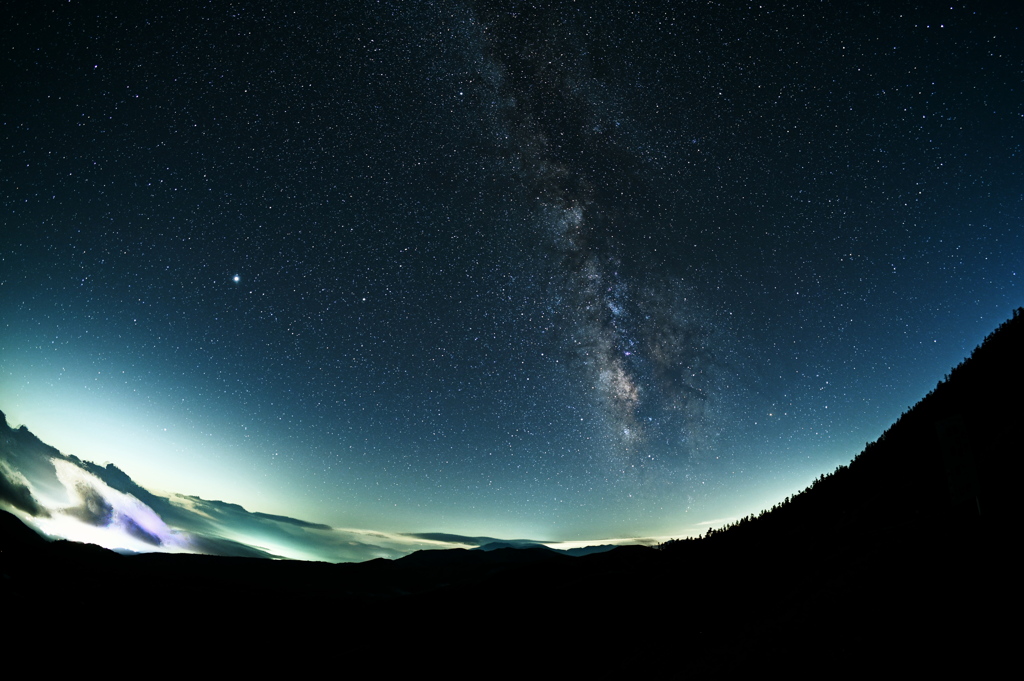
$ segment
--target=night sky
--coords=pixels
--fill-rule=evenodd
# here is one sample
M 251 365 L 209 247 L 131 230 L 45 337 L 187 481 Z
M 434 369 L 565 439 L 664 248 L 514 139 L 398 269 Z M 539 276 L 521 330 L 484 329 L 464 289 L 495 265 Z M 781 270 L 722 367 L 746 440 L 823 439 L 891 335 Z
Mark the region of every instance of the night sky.
M 237 503 L 250 510 L 339 527 L 397 533 L 434 532 L 554 541 L 687 536 L 770 506 L 854 457 L 1024 302 L 1024 9 L 1018 3 L 622 2 L 72 2 L 40 0 L 6 8 L 0 120 L 0 410 L 65 453 L 118 468 L 151 492 Z

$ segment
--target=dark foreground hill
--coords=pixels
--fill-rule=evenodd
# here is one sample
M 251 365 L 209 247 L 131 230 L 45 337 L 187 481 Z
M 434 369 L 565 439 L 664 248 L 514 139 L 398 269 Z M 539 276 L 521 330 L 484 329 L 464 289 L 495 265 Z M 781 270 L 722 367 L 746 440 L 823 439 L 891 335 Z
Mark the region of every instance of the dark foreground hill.
M 7 650 L 24 651 L 25 642 L 53 641 L 55 647 L 117 666 L 142 661 L 158 665 L 186 654 L 184 670 L 328 670 L 333 674 L 379 672 L 417 667 L 533 675 L 534 669 L 698 673 L 917 673 L 942 670 L 983 673 L 1009 658 L 1008 638 L 1014 629 L 1003 613 L 1013 602 L 1008 505 L 1016 495 L 1009 464 L 1022 450 L 1018 433 L 1024 365 L 1024 314 L 1019 310 L 962 365 L 853 461 L 767 513 L 701 539 L 673 542 L 660 548 L 626 547 L 577 558 L 538 548 L 416 553 L 400 560 L 338 565 L 205 556 L 155 554 L 123 556 L 90 545 L 44 541 L 9 514 L 0 516 L 0 552 Z

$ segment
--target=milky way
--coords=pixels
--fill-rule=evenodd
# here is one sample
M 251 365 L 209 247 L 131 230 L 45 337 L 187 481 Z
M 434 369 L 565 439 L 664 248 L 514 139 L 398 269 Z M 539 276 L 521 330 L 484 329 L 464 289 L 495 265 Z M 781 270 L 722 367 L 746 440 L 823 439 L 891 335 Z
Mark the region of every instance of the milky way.
M 611 466 L 620 470 L 648 467 L 666 455 L 677 460 L 697 456 L 714 384 L 709 377 L 725 365 L 715 355 L 729 352 L 722 344 L 712 352 L 708 312 L 700 309 L 684 282 L 672 282 L 661 272 L 644 271 L 643 260 L 652 254 L 650 248 L 624 247 L 621 242 L 643 243 L 653 229 L 629 204 L 644 201 L 650 191 L 645 178 L 657 172 L 656 164 L 644 160 L 635 139 L 644 137 L 643 125 L 618 109 L 616 88 L 597 77 L 587 47 L 576 37 L 582 32 L 570 13 L 524 5 L 511 12 L 501 8 L 483 12 L 478 19 L 481 74 L 497 104 L 490 117 L 495 146 L 501 149 L 519 182 L 518 193 L 534 206 L 533 231 L 547 257 L 548 270 L 537 273 L 548 278 L 548 305 L 563 337 L 562 350 L 592 388 L 594 402 L 606 421 Z

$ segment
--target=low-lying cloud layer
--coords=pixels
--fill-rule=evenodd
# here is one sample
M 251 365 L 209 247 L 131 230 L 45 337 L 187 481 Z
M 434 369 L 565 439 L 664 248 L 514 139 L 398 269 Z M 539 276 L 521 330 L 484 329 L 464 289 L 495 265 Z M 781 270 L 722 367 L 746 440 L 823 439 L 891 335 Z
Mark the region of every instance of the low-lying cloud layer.
M 506 546 L 537 546 L 541 543 L 526 539 L 506 540 L 490 537 L 469 537 L 445 533 L 392 533 L 359 529 L 337 528 L 285 516 L 249 511 L 240 505 L 181 494 L 158 495 L 142 487 L 112 463 L 102 466 L 61 452 L 41 441 L 24 426 L 13 430 L 0 411 L 0 508 L 10 511 L 46 536 L 92 543 L 122 552 L 176 552 L 266 558 L 281 558 L 335 562 L 356 562 L 380 558 L 396 559 L 420 549 L 468 548 Z
M 186 552 L 218 555 L 351 562 L 382 558 L 394 559 L 420 549 L 467 548 L 494 542 L 494 538 L 471 538 L 454 535 L 413 535 L 331 527 L 288 517 L 250 511 L 237 504 L 178 494 L 161 496 L 144 489 L 113 464 L 102 466 L 63 453 L 43 443 L 25 427 L 12 429 L 0 411 L 0 507 L 13 512 L 44 535 L 93 543 L 122 552 Z

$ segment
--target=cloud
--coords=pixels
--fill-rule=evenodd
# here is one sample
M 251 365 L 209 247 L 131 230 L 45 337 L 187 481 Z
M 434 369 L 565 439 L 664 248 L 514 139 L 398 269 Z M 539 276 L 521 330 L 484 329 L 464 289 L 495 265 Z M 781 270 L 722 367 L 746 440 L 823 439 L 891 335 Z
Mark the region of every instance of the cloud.
M 308 529 L 327 530 L 333 529 L 327 525 L 313 523 L 285 516 L 275 515 L 258 512 L 253 512 L 252 515 L 259 518 L 277 522 L 289 524 Z
M 198 553 L 210 555 L 232 557 L 244 557 L 274 559 L 280 557 L 243 543 L 217 537 L 195 536 L 192 541 L 192 548 Z
M 471 537 L 448 533 L 433 533 L 407 533 L 402 536 L 463 547 L 468 546 L 490 550 L 496 548 L 534 548 L 538 547 L 550 548 L 549 542 L 542 542 L 531 539 L 504 539 L 484 536 L 480 537 Z
M 6 504 L 27 513 L 32 516 L 45 517 L 49 515 L 46 509 L 39 504 L 28 487 L 23 481 L 15 479 L 17 477 L 0 461 L 0 504 Z
M 64 512 L 88 524 L 100 527 L 108 526 L 111 522 L 114 514 L 113 508 L 97 490 L 85 483 L 79 482 L 74 488 L 81 500 L 81 504 L 64 510 Z
M 42 443 L 24 427 L 12 431 L 0 411 L 0 506 L 6 506 L 46 536 L 89 542 L 124 552 L 189 552 L 225 556 L 314 560 L 332 562 L 359 562 L 379 558 L 396 559 L 422 549 L 481 547 L 497 543 L 516 546 L 535 546 L 539 543 L 529 540 L 507 540 L 491 537 L 470 537 L 447 533 L 392 533 L 366 529 L 338 528 L 281 515 L 251 511 L 235 503 L 182 494 L 158 495 L 137 484 L 128 474 L 112 464 L 101 465 L 62 453 Z M 32 493 L 44 488 L 46 493 Z
M 482 546 L 491 543 L 505 541 L 500 539 L 489 537 L 471 537 L 454 534 L 434 532 L 436 533 L 406 533 L 404 536 L 423 540 L 470 546 Z
M 230 556 L 352 562 L 383 558 L 395 559 L 421 549 L 465 547 L 496 541 L 492 538 L 466 538 L 455 535 L 407 535 L 369 530 L 337 528 L 286 516 L 251 511 L 238 504 L 181 494 L 157 495 L 138 484 L 114 464 L 101 465 L 62 453 L 40 441 L 23 426 L 12 430 L 0 411 L 0 505 L 9 508 L 44 535 L 88 542 L 125 552 L 168 551 Z M 44 495 L 35 494 L 32 490 L 45 490 Z

